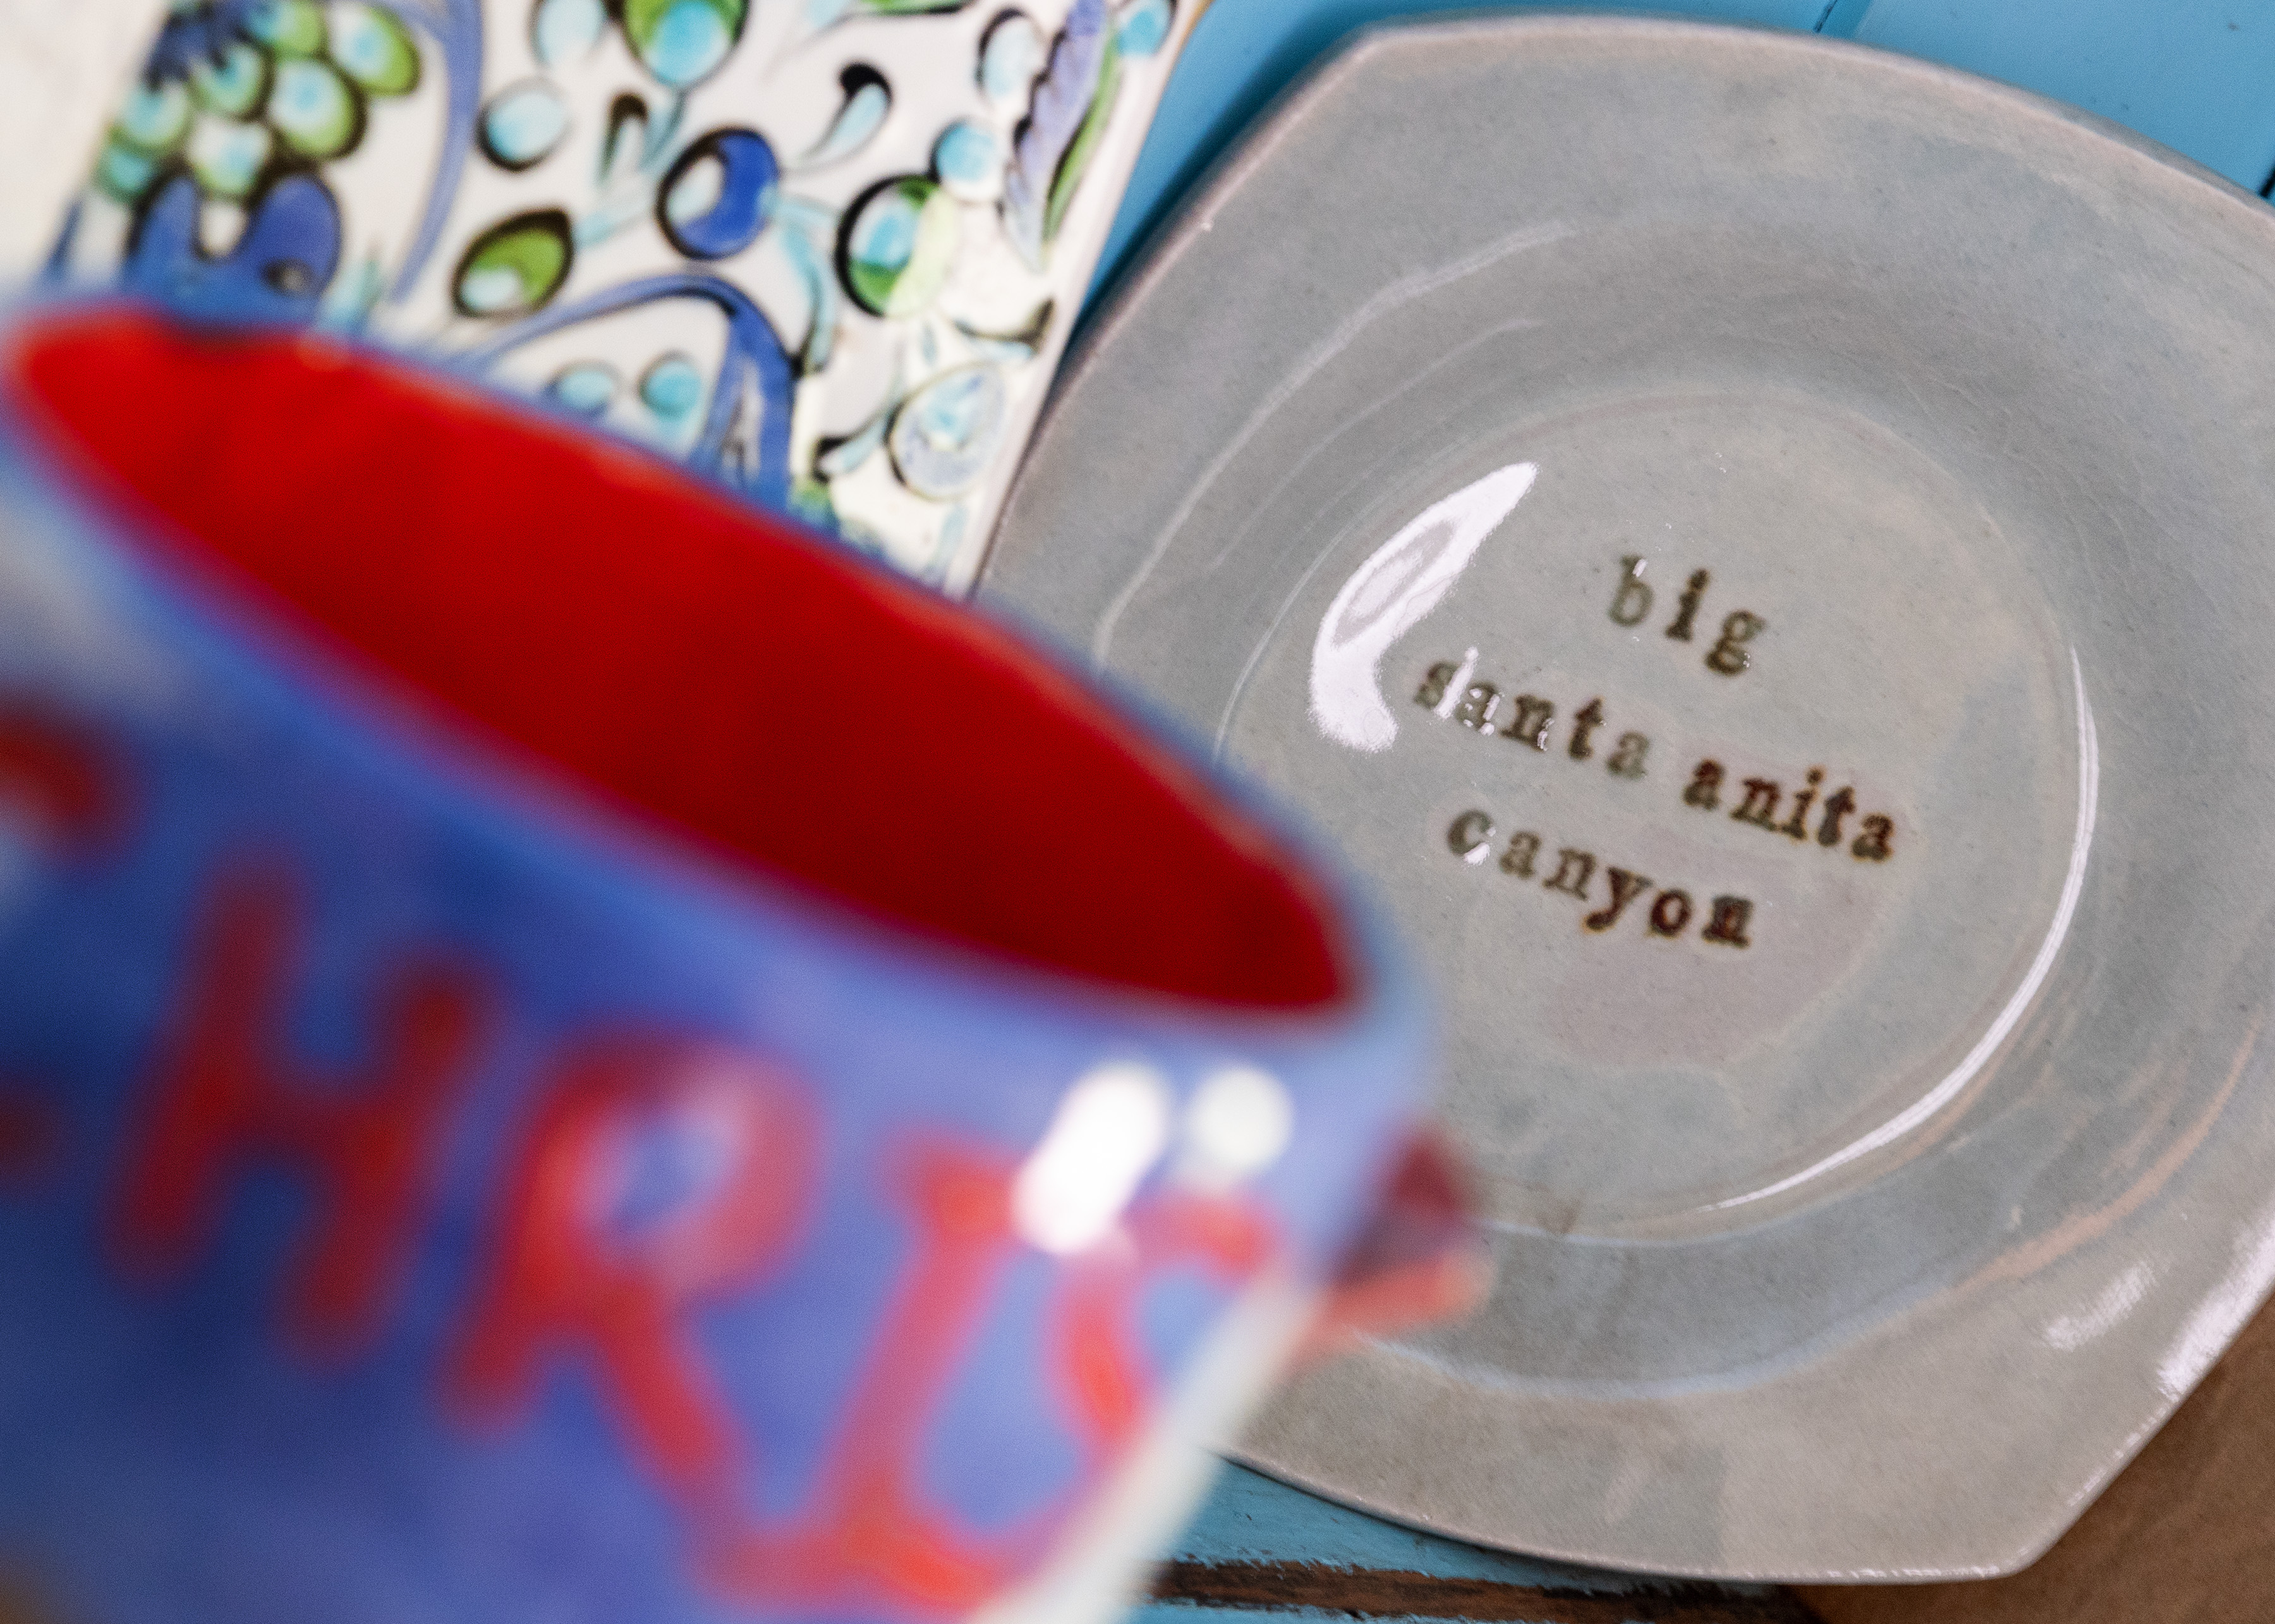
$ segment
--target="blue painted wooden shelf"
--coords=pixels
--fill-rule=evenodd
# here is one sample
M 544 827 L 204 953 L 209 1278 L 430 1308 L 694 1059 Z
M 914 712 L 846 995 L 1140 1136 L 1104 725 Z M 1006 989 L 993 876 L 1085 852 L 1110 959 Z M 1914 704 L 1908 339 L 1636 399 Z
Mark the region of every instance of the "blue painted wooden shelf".
M 1666 0 L 1644 7 L 1571 4 L 1510 10 L 1637 10 L 1817 32 L 1936 60 L 2071 102 L 2157 140 L 2243 187 L 2265 194 L 2275 166 L 2275 0 Z M 1532 1621 L 1537 1624 L 1713 1624 L 1718 1620 L 1801 1620 L 1807 1613 L 1772 1588 L 1682 1586 L 1496 1553 L 1414 1532 L 1330 1504 L 1237 1467 L 1227 1467 L 1205 1509 L 1168 1555 L 1156 1599 L 1134 1615 L 1141 1624 L 1193 1624 L 1202 1612 L 1212 1620 L 1387 1618 Z M 1097 288 L 1108 286 L 1150 231 L 1278 92 L 1351 31 L 1374 22 L 1447 10 L 1446 0 L 1213 0 L 1172 79 L 1105 253 Z

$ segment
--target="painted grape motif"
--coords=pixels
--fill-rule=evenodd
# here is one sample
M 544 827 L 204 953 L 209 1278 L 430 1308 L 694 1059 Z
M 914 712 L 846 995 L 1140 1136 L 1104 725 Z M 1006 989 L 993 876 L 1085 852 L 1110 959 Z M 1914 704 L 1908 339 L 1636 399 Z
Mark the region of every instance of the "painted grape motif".
M 565 412 L 632 434 L 934 574 L 987 514 L 983 490 L 1070 301 L 1052 258 L 1124 94 L 1128 64 L 1162 51 L 1175 31 L 1174 0 L 999 0 L 964 24 L 921 21 L 971 10 L 971 0 L 790 0 L 761 33 L 754 0 L 172 0 L 158 42 L 105 135 L 81 206 L 97 228 L 75 252 L 76 215 L 57 252 L 59 276 L 112 264 L 128 287 L 213 313 L 361 326 L 390 304 L 424 323 L 435 298 L 456 319 L 419 330 L 480 370 L 501 369 Z M 904 57 L 900 87 L 870 57 L 832 53 L 838 96 L 826 117 L 804 81 L 789 102 L 755 92 L 820 32 L 927 28 L 961 42 L 960 61 Z M 403 231 L 400 200 L 379 187 L 378 230 L 362 214 L 367 178 L 422 149 L 437 155 L 419 215 Z M 382 112 L 383 101 L 416 94 L 416 114 Z M 469 162 L 492 175 L 468 189 Z
M 286 147 L 300 156 L 319 162 L 340 156 L 360 142 L 364 117 L 363 101 L 330 64 L 314 59 L 291 59 L 277 64 L 268 101 L 268 121 Z
M 201 108 L 226 117 L 242 119 L 255 114 L 265 101 L 269 86 L 271 62 L 268 53 L 249 42 L 240 41 L 228 45 L 218 56 L 193 61 L 188 75 L 191 92 Z
M 633 53 L 657 80 L 670 88 L 684 91 L 708 78 L 725 62 L 739 39 L 748 13 L 748 0 L 622 0 L 622 26 Z
M 364 140 L 371 100 L 407 94 L 420 80 L 419 49 L 404 26 L 387 11 L 358 0 L 177 0 L 138 79 L 125 94 L 94 166 L 93 191 L 132 213 L 124 279 L 130 285 L 198 308 L 299 320 L 314 315 L 341 261 L 341 216 L 321 167 L 355 151 Z M 205 206 L 223 208 L 219 227 Z
M 494 319 L 526 315 L 546 305 L 567 279 L 576 252 L 569 217 L 561 209 L 552 208 L 528 212 L 497 223 L 476 238 L 465 252 L 453 281 L 455 304 L 462 314 Z
M 578 361 L 556 373 L 547 389 L 547 395 L 570 412 L 586 418 L 598 419 L 607 412 L 621 389 L 621 380 L 614 368 L 602 361 Z
M 503 170 L 516 172 L 535 167 L 558 147 L 570 131 L 571 115 L 564 97 L 548 80 L 535 79 L 522 81 L 500 92 L 484 106 L 477 135 L 485 156 Z
M 714 131 L 691 145 L 671 167 L 658 189 L 657 222 L 665 237 L 678 252 L 692 260 L 718 260 L 739 253 L 752 243 L 775 214 L 779 167 L 769 143 L 748 128 Z
M 184 154 L 189 172 L 206 196 L 235 202 L 249 197 L 259 183 L 276 147 L 275 133 L 268 125 L 200 114 L 193 122 Z
M 410 34 L 394 16 L 379 7 L 355 0 L 336 0 L 330 30 L 331 59 L 369 95 L 386 97 L 404 95 L 416 88 L 420 78 L 420 57 Z
M 313 0 L 272 0 L 253 9 L 241 25 L 246 35 L 277 58 L 307 58 L 320 56 L 326 50 L 329 32 L 322 7 Z
M 911 316 L 930 305 L 949 275 L 961 232 L 960 211 L 953 197 L 929 177 L 903 176 L 879 182 L 848 208 L 838 249 L 839 267 L 848 291 L 866 310 L 880 316 Z
M 156 155 L 172 150 L 185 134 L 193 112 L 188 87 L 178 79 L 154 83 L 138 82 L 129 92 L 113 129 L 113 139 Z
M 962 119 L 950 124 L 937 139 L 933 150 L 933 170 L 943 187 L 962 202 L 986 202 L 1000 195 L 1008 148 L 1002 137 L 990 125 L 976 119 Z
M 701 404 L 707 389 L 705 378 L 692 359 L 679 351 L 670 351 L 654 360 L 642 374 L 638 387 L 641 403 L 664 424 L 676 426 L 690 419 Z

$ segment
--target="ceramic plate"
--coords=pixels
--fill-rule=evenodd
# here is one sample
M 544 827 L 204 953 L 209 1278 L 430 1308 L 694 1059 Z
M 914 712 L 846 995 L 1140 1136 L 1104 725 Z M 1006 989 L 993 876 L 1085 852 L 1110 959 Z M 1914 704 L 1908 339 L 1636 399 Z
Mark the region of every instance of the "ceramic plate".
M 1284 102 L 1159 245 L 1066 377 L 1009 510 L 983 588 L 1166 702 L 1230 759 L 1299 801 L 1360 862 L 1437 972 L 1447 1023 L 1445 1117 L 1478 1166 L 1498 1248 L 1498 1287 L 1469 1323 L 1364 1348 L 1288 1391 L 1240 1453 L 1296 1483 L 1447 1534 L 1591 1562 L 1735 1577 L 1919 1578 L 2011 1570 L 2045 1546 L 2185 1394 L 2262 1297 L 2275 1267 L 2275 1093 L 2260 1035 L 2275 1001 L 2275 214 L 2225 183 L 2084 116 L 1934 66 L 1805 37 L 1642 20 L 1467 18 L 1370 34 Z

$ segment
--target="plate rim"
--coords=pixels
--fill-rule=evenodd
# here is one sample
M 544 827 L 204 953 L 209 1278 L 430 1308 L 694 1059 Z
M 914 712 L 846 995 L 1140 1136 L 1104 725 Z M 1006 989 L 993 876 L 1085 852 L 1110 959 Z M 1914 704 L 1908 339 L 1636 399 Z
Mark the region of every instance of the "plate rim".
M 1064 403 L 1081 391 L 1104 363 L 1116 336 L 1181 262 L 1186 246 L 1208 230 L 1214 214 L 1271 155 L 1274 132 L 1307 111 L 1383 47 L 1432 36 L 1489 35 L 1498 43 L 1579 34 L 1616 44 L 1741 39 L 1804 73 L 1825 61 L 1915 82 L 2049 125 L 2120 161 L 2129 159 L 2162 183 L 2190 182 L 2219 208 L 2241 207 L 2275 247 L 2275 215 L 2265 200 L 2163 144 L 2099 115 L 1998 80 L 1870 45 L 1765 26 L 1672 17 L 1555 11 L 1516 13 L 1469 11 L 1380 21 L 1357 29 L 1271 100 L 1212 160 L 1192 186 L 1145 236 L 1077 335 L 1009 497 L 975 586 L 975 599 L 999 612 L 1029 615 L 1000 590 L 1001 548 Z M 2062 1506 L 1977 1543 L 1972 1551 L 1918 1565 L 1774 1565 L 1686 1560 L 1590 1544 L 1528 1538 L 1521 1546 L 1487 1528 L 1398 1506 L 1310 1472 L 1251 1439 L 1223 1446 L 1225 1453 L 1266 1475 L 1403 1526 L 1481 1544 L 1592 1565 L 1679 1576 L 1742 1581 L 1912 1581 L 1999 1576 L 2027 1566 L 2052 1545 L 2158 1430 L 2210 1366 L 2207 1358 L 2184 1387 L 2169 1392 L 2118 1446 L 2103 1452 L 2096 1476 L 2061 1497 Z M 2244 1306 L 2256 1309 L 2275 1286 L 2271 1276 Z M 1069 652 L 1095 670 L 1102 668 L 1092 649 Z

